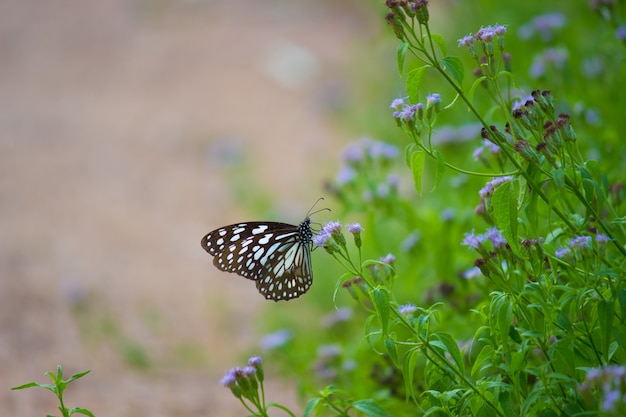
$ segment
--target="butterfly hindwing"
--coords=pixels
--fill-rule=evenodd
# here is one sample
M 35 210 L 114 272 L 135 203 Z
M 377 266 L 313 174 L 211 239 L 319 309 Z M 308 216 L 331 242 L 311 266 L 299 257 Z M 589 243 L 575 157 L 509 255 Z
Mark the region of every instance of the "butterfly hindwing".
M 310 220 L 307 218 L 298 226 L 274 222 L 257 222 L 239 223 L 219 228 L 207 234 L 202 240 L 202 247 L 210 254 L 214 256 L 214 265 L 220 270 L 236 273 L 246 278 L 256 281 L 257 289 L 268 299 L 277 300 L 287 300 L 298 297 L 308 290 L 312 281 L 312 271 L 310 257 L 312 234 L 310 227 Z

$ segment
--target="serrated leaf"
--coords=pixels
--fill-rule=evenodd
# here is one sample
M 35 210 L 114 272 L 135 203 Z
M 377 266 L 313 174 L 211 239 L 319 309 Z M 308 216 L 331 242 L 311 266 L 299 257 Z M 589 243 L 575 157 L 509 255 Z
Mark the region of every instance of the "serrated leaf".
M 407 49 L 408 51 L 409 44 L 404 42 L 399 44 L 396 50 L 397 64 L 399 76 L 402 77 L 403 75 L 403 70 Z
M 419 103 L 419 92 L 427 66 L 422 66 L 412 70 L 407 74 L 406 83 L 406 90 L 409 97 L 409 101 L 412 103 Z
M 442 155 L 438 150 L 434 150 L 434 155 L 436 160 L 437 168 L 435 178 L 435 183 L 431 191 L 434 191 L 440 183 L 441 180 L 445 171 L 445 161 Z
M 462 82 L 464 78 L 464 68 L 462 62 L 458 57 L 454 56 L 450 56 L 442 59 L 441 62 L 444 68 L 449 72 L 452 77 L 457 83 L 459 87 L 462 86 Z
M 425 160 L 425 153 L 421 151 L 416 151 L 411 154 L 411 168 L 413 176 L 414 184 L 417 192 L 421 197 L 422 189 L 422 180 L 424 168 Z
M 388 413 L 372 400 L 370 398 L 365 400 L 361 400 L 353 402 L 352 405 L 353 407 L 362 413 L 371 417 L 392 417 L 392 415 Z

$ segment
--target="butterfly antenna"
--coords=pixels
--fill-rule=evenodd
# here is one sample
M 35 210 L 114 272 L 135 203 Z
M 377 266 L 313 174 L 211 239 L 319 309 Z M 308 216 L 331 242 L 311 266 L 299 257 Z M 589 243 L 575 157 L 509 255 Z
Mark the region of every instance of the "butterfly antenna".
M 331 209 L 327 207 L 314 211 L 313 210 L 316 205 L 321 201 L 325 199 L 322 197 L 320 197 L 313 205 L 308 212 L 306 217 L 308 218 L 309 217 L 317 213 L 324 211 L 331 211 Z

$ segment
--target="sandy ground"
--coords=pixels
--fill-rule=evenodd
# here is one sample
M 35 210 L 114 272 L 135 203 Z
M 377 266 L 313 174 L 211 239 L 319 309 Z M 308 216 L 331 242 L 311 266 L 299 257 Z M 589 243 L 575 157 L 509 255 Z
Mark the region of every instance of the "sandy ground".
M 210 1 L 120 0 L 88 1 L 3 0 L 0 4 L 0 415 L 5 417 L 56 414 L 52 395 L 41 390 L 9 391 L 9 387 L 33 380 L 48 382 L 42 373 L 64 363 L 66 375 L 91 368 L 94 372 L 69 389 L 68 404 L 88 407 L 98 416 L 199 416 L 244 415 L 244 409 L 216 382 L 249 344 L 257 340 L 252 318 L 266 305 L 251 283 L 239 281 L 212 268 L 210 257 L 200 249 L 199 240 L 211 228 L 253 216 L 232 190 L 254 201 L 260 197 L 274 200 L 285 221 L 298 222 L 321 192 L 320 182 L 335 166 L 335 153 L 348 139 L 335 130 L 329 116 L 344 94 L 341 76 L 351 44 L 373 28 L 350 2 L 274 0 Z M 286 387 L 274 381 L 269 388 L 282 393 Z

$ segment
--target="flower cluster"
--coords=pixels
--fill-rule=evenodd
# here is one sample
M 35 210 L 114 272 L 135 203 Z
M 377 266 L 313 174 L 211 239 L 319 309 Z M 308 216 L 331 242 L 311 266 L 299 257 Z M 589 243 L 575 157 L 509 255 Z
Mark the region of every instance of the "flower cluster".
M 263 391 L 262 385 L 264 380 L 264 374 L 262 364 L 262 358 L 258 356 L 254 356 L 248 359 L 248 365 L 244 367 L 235 367 L 226 372 L 220 381 L 220 384 L 230 389 L 234 396 L 243 401 L 247 400 L 259 410 L 265 410 L 264 400 L 258 392 Z
M 429 19 L 428 0 L 417 0 L 413 1 L 403 0 L 386 0 L 385 5 L 390 9 L 385 18 L 386 22 L 391 26 L 397 38 L 404 41 L 406 37 L 405 27 L 402 22 L 407 19 L 416 20 L 421 25 L 426 25 Z
M 495 25 L 482 27 L 474 34 L 467 35 L 457 41 L 458 47 L 467 47 L 474 58 L 478 60 L 479 56 L 476 46 L 478 44 L 482 49 L 484 56 L 489 57 L 494 57 L 494 41 L 496 41 L 501 52 L 504 50 L 504 36 L 507 31 L 507 26 L 497 24 Z
M 494 227 L 489 229 L 483 234 L 475 235 L 473 230 L 471 233 L 466 233 L 462 244 L 474 250 L 480 251 L 481 247 L 487 242 L 490 242 L 494 250 L 500 249 L 506 247 L 507 243 L 504 237 L 497 228 Z
M 556 249 L 555 254 L 556 258 L 563 260 L 573 261 L 574 259 L 584 257 L 585 253 L 588 253 L 593 246 L 593 240 L 592 236 L 586 235 L 582 235 L 580 236 L 576 236 L 568 241 L 566 245 Z M 597 233 L 595 237 L 595 242 L 600 249 L 610 240 L 605 234 Z
M 588 369 L 585 380 L 579 387 L 579 391 L 587 401 L 591 402 L 600 401 L 600 410 L 608 415 L 617 416 L 622 416 L 626 414 L 626 366 L 604 366 L 606 367 Z
M 432 122 L 435 115 L 441 111 L 441 105 L 442 99 L 440 94 L 436 93 L 426 95 L 426 104 L 420 103 L 413 104 L 404 102 L 408 98 L 397 98 L 392 101 L 389 107 L 393 110 L 392 114 L 395 119 L 398 126 L 405 128 L 408 132 L 419 135 L 426 124 Z
M 349 202 L 362 201 L 367 204 L 373 202 L 385 201 L 397 195 L 400 179 L 399 175 L 392 172 L 393 165 L 400 155 L 399 149 L 393 145 L 382 141 L 369 139 L 365 137 L 347 145 L 341 153 L 341 165 L 331 190 L 342 200 Z

